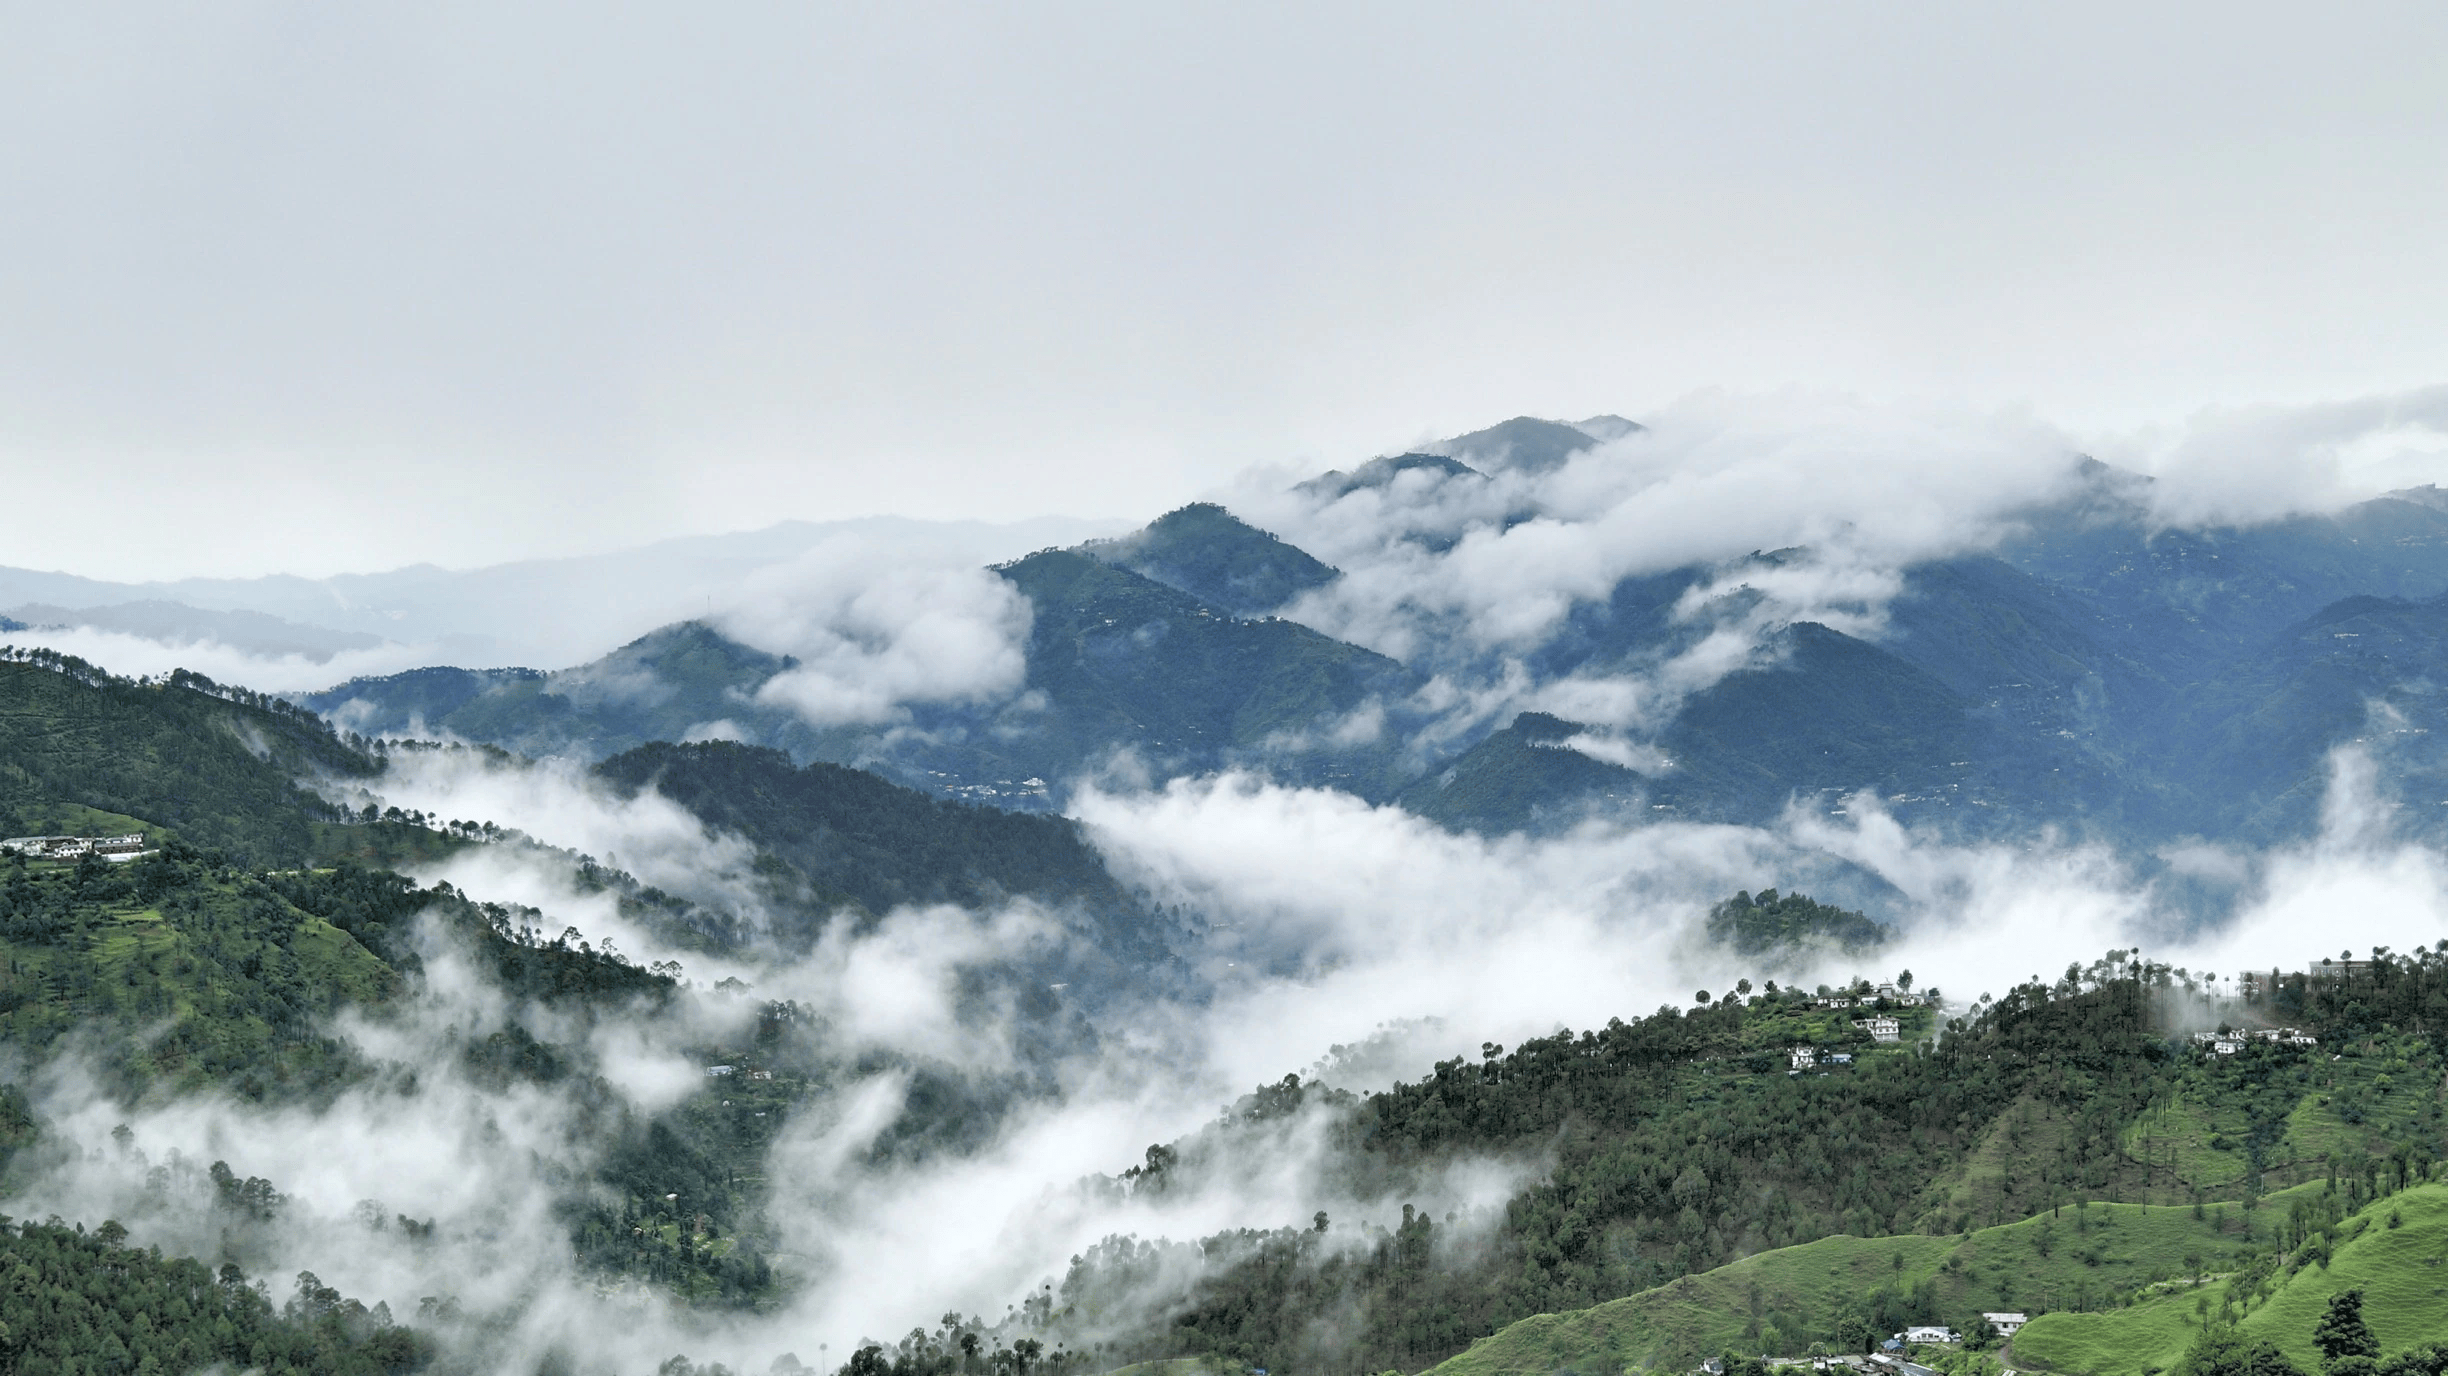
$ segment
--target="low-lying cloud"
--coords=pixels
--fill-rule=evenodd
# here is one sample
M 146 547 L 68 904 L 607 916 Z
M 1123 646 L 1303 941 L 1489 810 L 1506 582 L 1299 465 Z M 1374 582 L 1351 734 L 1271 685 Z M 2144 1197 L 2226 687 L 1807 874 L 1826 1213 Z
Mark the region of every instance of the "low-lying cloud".
M 786 708 L 818 727 L 873 724 L 897 720 L 908 703 L 986 703 L 1015 693 L 1024 679 L 1031 606 L 1008 582 L 971 564 L 909 563 L 888 547 L 863 540 L 835 540 L 746 580 L 715 621 L 733 639 L 798 662 L 759 688 L 757 701 Z
M 369 648 L 340 650 L 320 659 L 302 654 L 268 655 L 209 639 L 158 639 L 88 626 L 43 627 L 0 633 L 0 642 L 24 648 L 44 648 L 75 656 L 127 677 L 159 677 L 182 668 L 221 682 L 279 695 L 312 692 L 355 677 L 391 674 L 437 662 L 437 650 L 427 645 L 386 644 Z

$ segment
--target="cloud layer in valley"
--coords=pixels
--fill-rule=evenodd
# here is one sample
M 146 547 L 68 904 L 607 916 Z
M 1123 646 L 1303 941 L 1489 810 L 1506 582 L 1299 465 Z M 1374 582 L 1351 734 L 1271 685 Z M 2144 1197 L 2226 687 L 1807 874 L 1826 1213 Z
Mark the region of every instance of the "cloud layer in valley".
M 2301 847 L 2230 859 L 2242 869 L 2234 920 L 2204 927 L 2105 850 L 2065 845 L 1957 846 L 1917 833 L 1862 797 L 1836 815 L 1793 813 L 1775 828 L 1593 824 L 1551 839 L 1463 837 L 1345 795 L 1230 776 L 1084 795 L 1078 812 L 1118 872 L 1202 916 L 1205 1001 L 1139 1007 L 1091 1053 L 1066 1064 L 1057 1093 L 1020 1104 L 982 1146 L 922 1160 L 869 1153 L 908 1109 L 908 1064 L 941 1063 L 988 1078 L 1010 1063 L 1004 1023 L 962 1016 L 957 975 L 1051 937 L 1022 912 L 899 911 L 863 935 L 837 929 L 807 952 L 684 957 L 700 984 L 734 972 L 764 997 L 796 997 L 884 1061 L 815 1097 L 781 1131 L 768 1163 L 777 1252 L 798 1258 L 811 1284 L 782 1314 L 733 1322 L 670 1313 L 632 1288 L 606 1289 L 578 1273 L 543 1215 L 485 1213 L 481 1199 L 535 1188 L 532 1171 L 582 1167 L 593 1149 L 566 1102 L 543 1091 L 503 1094 L 433 1072 L 416 1100 L 378 1082 L 319 1109 L 265 1110 L 215 1099 L 155 1107 L 130 1118 L 147 1161 L 225 1159 L 294 1195 L 293 1221 L 258 1242 L 274 1275 L 302 1268 L 395 1310 L 442 1285 L 518 1298 L 486 1342 L 561 1346 L 633 1363 L 675 1351 L 755 1363 L 927 1325 L 949 1307 L 992 1316 L 1110 1232 L 1188 1239 L 1225 1226 L 1297 1226 L 1315 1209 L 1382 1223 L 1404 1198 L 1467 1204 L 1503 1197 L 1536 1161 L 1478 1163 L 1399 1198 L 1346 1198 L 1333 1186 L 1314 1123 L 1296 1127 L 1263 1158 L 1162 1199 L 1076 1187 L 1210 1121 L 1218 1103 L 1358 1042 L 1405 1075 L 1472 1045 L 1594 1025 L 1770 974 L 1803 984 L 1909 969 L 1957 1002 L 2126 947 L 2199 970 L 2298 968 L 2341 946 L 2413 945 L 2448 931 L 2448 865 L 2392 833 L 2389 786 L 2351 749 L 2335 757 L 2325 830 Z M 708 834 L 651 794 L 623 801 L 560 769 L 483 764 L 471 755 L 404 761 L 385 796 L 442 816 L 486 816 L 621 860 L 673 890 L 739 900 L 740 844 Z M 1734 956 L 1700 939 L 1697 920 L 1714 899 L 1847 864 L 1892 887 L 1901 940 L 1876 956 L 1775 962 Z M 144 1171 L 106 1141 L 118 1113 L 61 1072 L 44 1104 L 83 1152 L 36 1186 L 40 1207 L 122 1216 L 146 1239 L 193 1243 L 203 1216 L 142 1202 Z M 345 1020 L 339 1029 L 379 1059 L 445 1066 L 447 1043 L 522 1016 L 440 949 L 425 991 L 403 1024 Z M 609 1082 L 643 1112 L 700 1082 L 685 1049 L 723 1009 L 702 998 L 582 1039 Z M 536 854 L 486 846 L 428 871 L 477 896 L 525 902 L 620 941 L 637 959 L 665 952 Z M 363 1198 L 442 1224 L 425 1251 L 352 1221 Z M 468 1163 L 442 1176 L 394 1158 Z

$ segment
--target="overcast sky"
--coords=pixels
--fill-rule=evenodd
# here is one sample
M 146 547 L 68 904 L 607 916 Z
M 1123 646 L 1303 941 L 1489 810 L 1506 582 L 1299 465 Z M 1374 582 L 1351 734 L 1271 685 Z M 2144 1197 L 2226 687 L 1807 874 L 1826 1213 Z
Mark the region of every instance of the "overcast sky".
M 2448 14 L 2441 5 L 1274 5 L 1191 6 L 6 5 L 0 71 L 0 463 L 9 507 L 0 562 L 115 577 L 475 564 L 809 516 L 1152 515 L 1258 462 L 1319 468 L 1513 415 L 1639 414 L 1702 387 L 1807 389 L 2034 411 L 2083 435 L 2178 423 L 2203 408 L 2344 398 L 2448 382 Z

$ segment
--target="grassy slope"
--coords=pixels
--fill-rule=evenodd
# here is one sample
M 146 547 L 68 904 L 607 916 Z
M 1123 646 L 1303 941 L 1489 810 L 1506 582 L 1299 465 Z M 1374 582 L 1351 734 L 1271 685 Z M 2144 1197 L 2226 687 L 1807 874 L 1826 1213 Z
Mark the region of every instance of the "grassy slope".
M 2323 1177 L 2330 1157 L 2350 1160 L 2439 1128 L 2441 1061 L 2421 1037 L 2383 1034 L 2308 1059 L 2279 1081 L 2284 1128 L 2264 1151 L 2263 1184 L 2270 1188 Z M 2127 1161 L 2146 1167 L 2150 1188 L 2165 1197 L 2184 1198 L 2197 1189 L 2208 1197 L 2239 1197 L 2248 1180 L 2248 1063 L 2206 1063 L 2192 1070 L 2177 1093 L 2129 1126 L 2122 1141 Z
M 2448 1274 L 2443 1274 L 2443 1258 L 2448 1256 L 2448 1184 L 2418 1186 L 2372 1204 L 2344 1226 L 2351 1233 L 2360 1223 L 2362 1232 L 2338 1247 L 2328 1266 L 2304 1266 L 2242 1320 L 2248 1337 L 2276 1342 L 2303 1370 L 2318 1371 L 2321 1363 L 2310 1336 L 2333 1294 L 2359 1287 L 2366 1291 L 2365 1317 L 2381 1344 L 2383 1357 L 2448 1336 Z M 2197 1301 L 2216 1292 L 2181 1289 L 2127 1309 L 2097 1313 L 2056 1312 L 2035 1318 L 2013 1341 L 2016 1362 L 2033 1368 L 2092 1376 L 2132 1376 L 2173 1367 L 2201 1332 Z M 2386 1226 L 2393 1213 L 2403 1221 L 2400 1228 Z
M 1913 1236 L 1869 1239 L 1839 1236 L 1769 1252 L 1580 1312 L 1534 1316 L 1509 1326 L 1434 1369 L 1442 1376 L 1492 1376 L 1511 1372 L 1614 1371 L 1653 1363 L 1672 1345 L 1707 1353 L 1739 1343 L 1750 1320 L 1750 1293 L 1756 1284 L 1764 1306 L 1794 1316 L 1834 1313 L 1837 1307 L 1900 1276 L 1908 1282 L 1928 1275 L 1954 1246 L 1952 1239 Z
M 322 1065 L 333 1051 L 296 1021 L 350 1003 L 376 1003 L 388 998 L 398 985 L 397 974 L 346 931 L 289 905 L 250 879 L 223 878 L 190 882 L 165 903 L 131 896 L 71 904 L 47 933 L 16 922 L 0 941 L 0 1042 L 41 1050 L 81 1030 L 132 1087 L 159 1079 L 185 1088 L 250 1074 L 279 1080 Z M 67 885 L 65 868 L 41 875 L 42 888 Z
M 2094 1203 L 1957 1236 L 1836 1237 L 1760 1254 L 1709 1272 L 1576 1313 L 1538 1316 L 1510 1326 L 1438 1367 L 1439 1376 L 1495 1376 L 1513 1372 L 1612 1371 L 1653 1364 L 1674 1349 L 1703 1354 L 1743 1346 L 1755 1312 L 1787 1333 L 1825 1331 L 1875 1289 L 1926 1285 L 1939 1312 L 1953 1317 L 1979 1310 L 2037 1308 L 2100 1297 L 2184 1272 L 2188 1255 L 2219 1270 L 2259 1225 L 2241 1209 L 2211 1207 L 2197 1220 L 2188 1207 Z M 2263 1203 L 2282 1212 L 2287 1200 L 2282 1194 Z M 2039 1364 L 2018 1346 L 2017 1357 Z
M 2265 1246 L 2294 1198 L 2320 1193 L 2326 1158 L 2354 1161 L 2438 1127 L 2438 1059 L 2418 1039 L 2383 1035 L 2296 1062 L 2273 1084 L 2298 1097 L 2265 1157 L 2265 1183 L 2307 1178 L 2246 1210 L 2238 1200 L 2247 1163 L 2241 1144 L 2255 1067 L 2243 1061 L 2206 1063 L 2187 1075 L 2180 1092 L 2126 1129 L 2124 1159 L 2107 1164 L 2096 1192 L 2128 1200 L 2049 1209 L 2034 1163 L 2049 1156 L 2066 1126 L 2036 1103 L 2006 1112 L 1953 1178 L 1934 1189 L 1930 1217 L 2026 1217 L 1947 1237 L 1833 1238 L 1775 1251 L 1584 1311 L 1533 1317 L 1500 1331 L 1447 1363 L 1448 1376 L 1624 1368 L 1740 1344 L 1757 1316 L 1787 1335 L 1823 1334 L 1875 1289 L 1925 1286 L 1937 1312 L 1954 1318 L 1981 1308 L 2053 1311 L 2018 1338 L 2014 1356 L 2022 1366 L 2110 1376 L 2133 1376 L 2174 1363 L 2199 1331 L 2190 1287 L 2108 1312 L 2070 1312 L 2163 1283 L 2182 1286 L 2193 1256 L 2208 1273 L 2230 1270 L 2240 1249 Z M 2342 1248 L 2330 1267 L 2302 1272 L 2247 1321 L 2248 1329 L 2282 1343 L 2308 1369 L 2309 1326 L 2334 1291 L 2361 1283 L 2371 1288 L 2375 1328 L 2390 1351 L 2448 1335 L 2448 1328 L 2413 1317 L 2414 1301 L 2448 1289 L 2437 1259 L 2448 1255 L 2448 1186 L 2431 1186 L 2380 1203 L 2371 1215 L 2402 1205 L 2406 1225 L 2390 1239 L 2374 1231 Z M 2212 1200 L 2197 1219 L 2188 1200 L 2198 1187 Z M 1865 1257 L 1882 1260 L 1886 1269 L 1862 1271 Z

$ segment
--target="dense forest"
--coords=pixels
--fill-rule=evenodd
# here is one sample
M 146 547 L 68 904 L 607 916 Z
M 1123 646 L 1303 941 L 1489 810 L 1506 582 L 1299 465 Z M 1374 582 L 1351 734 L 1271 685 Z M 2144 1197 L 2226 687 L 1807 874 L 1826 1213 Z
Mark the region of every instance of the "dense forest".
M 431 1339 L 395 1322 L 384 1304 L 370 1310 L 305 1272 L 296 1276 L 294 1294 L 276 1306 L 264 1281 L 250 1281 L 235 1264 L 218 1267 L 126 1246 L 126 1229 L 110 1221 L 91 1231 L 57 1222 L 13 1224 L 0 1217 L 0 1353 L 15 1376 L 63 1376 L 79 1372 L 124 1372 L 155 1376 L 221 1367 L 324 1376 L 394 1376 L 423 1368 L 435 1354 Z
M 1760 954 L 1784 948 L 1830 947 L 1850 954 L 1867 951 L 1885 943 L 1893 935 L 1892 930 L 1859 913 L 1814 900 L 1805 895 L 1768 889 L 1755 896 L 1745 890 L 1711 908 L 1704 927 L 1709 937 L 1742 954 Z

